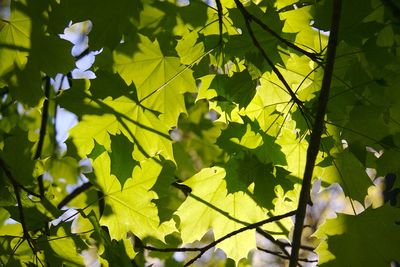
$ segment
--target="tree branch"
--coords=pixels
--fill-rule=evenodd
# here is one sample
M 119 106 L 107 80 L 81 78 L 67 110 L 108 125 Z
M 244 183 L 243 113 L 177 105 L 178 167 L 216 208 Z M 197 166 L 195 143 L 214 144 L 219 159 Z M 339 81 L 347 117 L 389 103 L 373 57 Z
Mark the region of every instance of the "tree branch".
M 276 67 L 272 61 L 267 55 L 255 36 L 250 24 L 252 17 L 249 17 L 247 11 L 240 2 L 239 0 L 234 0 L 245 20 L 246 27 L 254 44 L 260 52 L 263 57 L 267 62 L 268 64 L 272 69 L 272 70 L 282 83 L 294 102 L 299 106 L 300 110 L 304 109 L 305 110 L 303 103 L 297 96 L 291 88 L 285 79 L 282 74 Z
M 286 260 L 290 259 L 290 257 L 288 257 L 284 255 L 283 255 L 279 252 L 271 251 L 271 250 L 259 247 L 257 247 L 257 249 L 266 253 L 274 255 L 283 259 L 287 259 Z M 304 259 L 302 258 L 297 260 L 300 261 L 310 263 L 318 262 L 318 260 L 311 260 L 304 258 Z
M 215 2 L 216 2 L 218 16 L 219 28 L 220 42 L 221 46 L 223 44 L 223 40 L 222 36 L 223 32 L 222 28 L 223 24 L 223 12 L 222 5 L 220 0 L 216 0 Z
M 329 98 L 330 85 L 332 80 L 335 57 L 338 38 L 341 10 L 341 0 L 333 0 L 333 11 L 331 21 L 330 36 L 329 36 L 327 56 L 323 79 L 320 92 L 315 122 L 311 133 L 310 142 L 307 151 L 307 156 L 301 191 L 296 217 L 293 238 L 291 256 L 289 267 L 295 267 L 297 264 L 301 242 L 302 233 L 306 211 L 308 201 L 309 203 L 312 176 L 315 163 L 319 148 L 324 126 L 324 119 Z
M 295 215 L 296 211 L 291 211 L 281 215 L 274 216 L 269 218 L 246 226 L 233 231 L 218 239 L 205 246 L 198 248 L 189 248 L 185 247 L 179 248 L 158 248 L 141 244 L 138 245 L 142 248 L 153 251 L 164 252 L 180 252 L 195 251 L 199 251 L 199 254 L 186 263 L 184 266 L 188 266 L 194 263 L 198 259 L 206 252 L 213 247 L 227 239 L 238 234 L 242 232 L 260 227 L 266 224 L 274 222 L 282 219 L 288 217 Z
M 257 229 L 256 227 L 256 232 L 258 233 L 271 242 L 280 248 L 283 253 L 288 257 L 290 257 L 290 255 L 286 249 L 284 244 L 281 242 L 277 240 L 271 235 L 265 231 L 258 227 Z
M 35 250 L 33 245 L 31 242 L 31 238 L 28 231 L 25 220 L 21 198 L 19 191 L 18 185 L 16 183 L 12 182 L 17 202 L 17 206 L 19 211 L 20 221 L 20 222 L 22 226 L 24 239 L 26 239 L 33 253 L 34 252 L 35 254 Z
M 320 60 L 317 54 L 315 53 L 311 53 L 303 49 L 291 42 L 287 40 L 282 37 L 277 33 L 274 31 L 267 25 L 259 19 L 247 11 L 247 10 L 240 1 L 241 0 L 234 0 L 236 5 L 244 17 L 245 21 L 248 22 L 254 21 L 257 24 L 263 29 L 279 40 L 279 41 L 283 43 L 289 47 L 305 55 L 315 62 L 319 62 Z
M 225 240 L 242 232 L 256 228 L 272 222 L 280 220 L 284 218 L 289 217 L 296 214 L 296 211 L 292 211 L 281 215 L 274 216 L 262 221 L 248 225 L 231 232 L 226 235 L 203 247 L 201 249 L 198 255 L 187 262 L 184 266 L 189 266 L 195 262 L 197 260 L 206 252 L 213 247 Z
M 200 251 L 204 248 L 203 247 L 197 248 L 184 247 L 180 248 L 159 248 L 151 246 L 145 245 L 141 245 L 140 247 L 147 250 L 161 252 L 185 252 L 196 251 Z
M 43 105 L 42 112 L 41 125 L 39 135 L 39 139 L 36 151 L 34 156 L 34 160 L 36 160 L 40 158 L 42 154 L 43 147 L 46 134 L 47 126 L 49 111 L 49 107 L 50 85 L 50 77 L 46 76 L 45 79 L 45 89 L 44 87 L 45 99 Z M 44 198 L 44 192 L 43 175 L 39 175 L 38 179 L 40 198 Z

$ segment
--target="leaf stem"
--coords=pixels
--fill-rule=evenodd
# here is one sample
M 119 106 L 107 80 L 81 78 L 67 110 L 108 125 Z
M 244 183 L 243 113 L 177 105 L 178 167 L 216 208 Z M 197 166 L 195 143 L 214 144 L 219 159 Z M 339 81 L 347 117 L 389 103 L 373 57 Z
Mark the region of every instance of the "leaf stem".
M 320 92 L 315 122 L 311 133 L 310 142 L 307 151 L 307 156 L 306 163 L 297 211 L 293 236 L 291 256 L 290 259 L 289 267 L 293 267 L 297 266 L 302 234 L 306 212 L 307 204 L 309 202 L 312 176 L 315 163 L 319 148 L 324 126 L 324 119 L 329 98 L 330 85 L 332 80 L 339 29 L 341 10 L 341 0 L 333 0 L 333 11 L 331 21 L 330 36 L 329 36 L 327 56 L 323 79 Z

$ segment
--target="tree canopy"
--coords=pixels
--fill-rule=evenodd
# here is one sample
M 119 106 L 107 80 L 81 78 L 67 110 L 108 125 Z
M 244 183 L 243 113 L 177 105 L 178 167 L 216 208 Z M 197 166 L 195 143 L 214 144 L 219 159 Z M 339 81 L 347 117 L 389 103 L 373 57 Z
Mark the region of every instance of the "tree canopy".
M 400 3 L 394 0 L 164 0 L 86 0 L 9 0 L 0 4 L 0 266 L 353 266 L 399 266 L 400 262 L 400 64 Z

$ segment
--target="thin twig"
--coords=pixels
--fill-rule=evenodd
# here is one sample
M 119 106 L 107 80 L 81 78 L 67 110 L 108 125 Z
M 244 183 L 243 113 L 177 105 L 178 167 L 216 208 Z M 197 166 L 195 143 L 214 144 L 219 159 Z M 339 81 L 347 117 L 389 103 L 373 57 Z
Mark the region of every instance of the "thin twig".
M 152 251 L 163 252 L 183 252 L 198 251 L 202 251 L 203 247 L 197 248 L 196 247 L 192 248 L 188 247 L 174 248 L 159 248 L 151 246 L 146 245 L 142 245 L 141 248 Z
M 24 239 L 26 239 L 31 249 L 34 254 L 36 253 L 36 251 L 32 243 L 32 239 L 30 235 L 29 234 L 26 224 L 23 208 L 22 201 L 21 203 L 21 198 L 18 186 L 14 181 L 11 181 L 13 186 L 14 191 L 17 203 L 18 210 L 19 212 L 20 222 L 22 226 Z
M 286 247 L 291 247 L 290 243 L 283 242 L 274 238 L 274 237 L 265 231 L 260 228 L 256 228 L 257 233 L 263 236 L 264 237 L 276 246 L 280 248 L 280 250 L 286 255 L 283 255 L 279 252 L 275 252 L 267 251 L 258 247 L 257 246 L 258 249 L 263 251 L 280 257 L 286 259 L 290 259 L 290 254 L 286 249 Z M 301 250 L 302 249 L 306 250 L 312 253 L 315 253 L 314 248 L 307 246 L 301 246 Z M 297 261 L 306 261 L 306 259 L 300 259 Z M 299 267 L 302 267 L 300 266 L 302 265 L 298 264 Z
M 186 263 L 184 266 L 189 266 L 195 262 L 197 260 L 206 252 L 213 247 L 225 240 L 229 238 L 245 231 L 257 228 L 266 224 L 280 220 L 284 218 L 292 216 L 296 214 L 296 211 L 290 211 L 290 212 L 280 215 L 274 216 L 262 221 L 247 225 L 247 226 L 238 229 L 229 233 L 224 236 L 205 246 L 201 248 L 199 254 Z
M 294 102 L 298 105 L 300 110 L 304 109 L 305 110 L 303 103 L 297 96 L 293 91 L 282 74 L 277 68 L 272 61 L 267 55 L 266 53 L 258 41 L 254 33 L 250 24 L 250 20 L 246 17 L 245 9 L 242 5 L 243 8 L 239 8 L 239 9 L 244 17 L 245 21 L 246 27 L 254 44 L 260 52 L 263 57 L 267 62 L 268 64 L 272 69 L 272 70 L 278 78 L 283 84 L 285 88 Z M 235 0 L 235 2 L 238 6 L 242 4 L 238 1 L 240 0 Z
M 234 0 L 236 5 L 244 17 L 245 21 L 248 22 L 254 21 L 257 24 L 263 29 L 269 33 L 283 43 L 289 47 L 305 55 L 315 62 L 319 62 L 320 60 L 317 54 L 315 53 L 311 53 L 303 49 L 291 42 L 287 40 L 282 37 L 277 33 L 274 31 L 267 25 L 259 19 L 247 11 L 247 10 L 239 0 Z
M 330 86 L 333 74 L 333 69 L 335 60 L 336 48 L 338 40 L 338 36 L 341 10 L 341 0 L 333 0 L 333 12 L 331 22 L 330 36 L 329 36 L 327 56 L 323 79 L 319 96 L 316 116 L 307 151 L 307 156 L 301 191 L 296 217 L 293 237 L 292 248 L 289 267 L 294 267 L 297 265 L 305 216 L 306 212 L 307 204 L 309 202 L 312 176 L 317 155 L 318 155 L 321 138 L 324 126 L 324 119 L 329 98 Z
M 277 240 L 271 235 L 260 228 L 256 228 L 256 232 L 258 233 L 274 244 L 279 247 L 284 254 L 288 257 L 290 257 L 290 256 L 289 252 L 288 252 L 283 244 Z
M 258 228 L 266 224 L 274 222 L 282 219 L 288 217 L 295 215 L 296 211 L 291 211 L 281 215 L 274 216 L 264 220 L 254 223 L 250 224 L 231 232 L 216 240 L 202 247 L 192 248 L 187 247 L 173 248 L 159 248 L 151 246 L 140 244 L 140 247 L 147 250 L 162 252 L 179 252 L 198 251 L 199 254 L 186 263 L 184 266 L 188 266 L 194 263 L 198 259 L 206 252 L 213 247 L 225 240 L 229 238 L 245 231 Z
M 283 259 L 289 260 L 290 258 L 290 257 L 283 255 L 279 252 L 272 251 L 268 249 L 259 247 L 257 247 L 257 249 L 266 253 L 274 255 Z M 310 260 L 305 258 L 301 258 L 297 260 L 299 261 L 311 263 L 314 263 L 319 261 L 317 260 Z

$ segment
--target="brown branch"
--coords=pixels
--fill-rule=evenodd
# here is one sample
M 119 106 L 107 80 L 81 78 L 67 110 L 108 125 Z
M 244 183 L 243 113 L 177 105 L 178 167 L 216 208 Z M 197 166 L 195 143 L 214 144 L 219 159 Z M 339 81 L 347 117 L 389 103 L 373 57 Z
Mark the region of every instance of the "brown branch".
M 44 144 L 44 140 L 46 135 L 48 118 L 49 112 L 49 108 L 50 86 L 50 77 L 46 76 L 45 79 L 45 89 L 44 87 L 45 99 L 43 105 L 42 112 L 41 125 L 39 135 L 39 139 L 36 151 L 33 159 L 36 160 L 40 158 L 41 157 Z M 43 175 L 39 175 L 38 179 L 40 198 L 44 198 L 44 193 L 45 193 L 43 181 Z
M 273 236 L 268 233 L 264 231 L 260 228 L 256 228 L 256 232 L 258 233 L 264 237 L 275 245 L 279 247 L 282 252 L 287 256 L 285 257 L 290 257 L 290 255 L 288 251 L 286 249 L 284 245 L 276 240 Z
M 282 37 L 277 33 L 274 31 L 267 25 L 259 19 L 247 11 L 247 10 L 240 1 L 241 0 L 234 0 L 237 7 L 239 9 L 243 16 L 246 22 L 250 22 L 253 21 L 266 31 L 283 43 L 289 47 L 305 55 L 315 62 L 319 62 L 320 60 L 317 54 L 315 53 L 311 53 L 303 49 L 291 42 L 287 40 Z
M 195 262 L 197 260 L 206 252 L 213 247 L 225 240 L 242 232 L 256 228 L 262 226 L 266 224 L 280 220 L 284 218 L 289 217 L 296 214 L 296 211 L 292 211 L 281 215 L 274 216 L 262 221 L 247 225 L 247 226 L 238 229 L 229 233 L 224 236 L 205 246 L 201 248 L 201 249 L 198 255 L 193 258 L 184 265 L 184 267 L 189 266 Z
M 281 248 L 283 248 L 286 250 L 285 248 L 287 247 L 291 247 L 291 244 L 286 242 L 281 241 L 277 239 L 274 239 L 273 236 L 268 233 L 260 228 L 256 228 L 257 233 L 261 235 L 273 243 Z M 315 253 L 314 251 L 315 249 L 314 247 L 302 245 L 303 246 L 300 246 L 301 249 L 306 250 L 310 252 Z M 284 252 L 283 249 L 282 251 Z
M 310 142 L 307 151 L 307 156 L 305 169 L 296 217 L 293 236 L 291 256 L 289 267 L 294 267 L 297 265 L 305 216 L 306 212 L 307 204 L 309 202 L 312 176 L 317 155 L 319 151 L 320 142 L 324 127 L 324 119 L 329 98 L 330 85 L 332 80 L 335 57 L 338 38 L 341 10 L 341 0 L 333 0 L 333 11 L 331 21 L 330 36 L 329 36 L 327 56 L 323 79 L 320 92 L 315 122 L 311 133 Z
M 216 2 L 218 16 L 219 28 L 220 41 L 219 41 L 222 46 L 223 43 L 223 37 L 222 39 L 223 31 L 223 12 L 222 5 L 220 0 L 216 0 L 215 2 Z
M 13 186 L 17 202 L 17 206 L 19 211 L 20 222 L 22 226 L 24 239 L 26 239 L 33 253 L 34 252 L 35 254 L 35 250 L 33 244 L 30 242 L 32 241 L 27 228 L 24 214 L 23 210 L 23 206 L 21 200 L 21 198 L 17 184 L 13 183 Z
M 186 263 L 184 266 L 188 266 L 194 263 L 198 259 L 206 252 L 213 247 L 227 239 L 240 233 L 248 230 L 255 229 L 269 223 L 271 223 L 282 219 L 288 217 L 295 215 L 296 211 L 291 211 L 281 215 L 274 216 L 269 218 L 246 226 L 238 229 L 229 233 L 222 237 L 214 241 L 209 244 L 199 248 L 190 248 L 186 247 L 176 248 L 158 248 L 151 246 L 140 244 L 139 245 L 141 248 L 153 251 L 164 252 L 179 252 L 198 251 L 199 254 Z
M 271 254 L 275 256 L 279 257 L 283 259 L 289 260 L 291 258 L 281 254 L 280 252 L 272 251 L 268 249 L 259 247 L 257 247 L 257 249 L 266 253 Z M 310 263 L 314 263 L 319 261 L 317 260 L 311 260 L 304 258 L 305 259 L 301 258 L 297 260 L 300 261 Z

